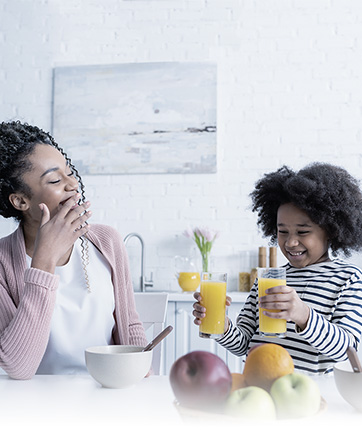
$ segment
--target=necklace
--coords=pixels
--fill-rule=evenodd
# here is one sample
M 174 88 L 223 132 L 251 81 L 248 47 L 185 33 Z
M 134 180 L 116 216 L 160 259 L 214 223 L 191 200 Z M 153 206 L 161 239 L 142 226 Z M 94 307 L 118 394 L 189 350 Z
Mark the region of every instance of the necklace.
M 82 265 L 83 269 L 88 293 L 89 293 L 93 292 L 91 290 L 88 272 L 87 267 L 89 263 L 89 241 L 87 237 L 80 237 L 81 241 L 81 249 L 82 249 L 81 253 Z

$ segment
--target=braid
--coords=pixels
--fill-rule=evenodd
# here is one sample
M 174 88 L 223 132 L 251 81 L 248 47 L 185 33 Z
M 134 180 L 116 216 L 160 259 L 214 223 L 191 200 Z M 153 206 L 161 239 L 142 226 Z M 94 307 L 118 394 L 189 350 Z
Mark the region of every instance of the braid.
M 8 197 L 13 193 L 18 192 L 24 193 L 30 199 L 32 195 L 30 188 L 22 180 L 23 174 L 31 169 L 31 164 L 28 157 L 33 153 L 37 144 L 45 144 L 50 145 L 58 150 L 64 157 L 77 180 L 79 185 L 81 196 L 81 202 L 86 200 L 84 184 L 78 171 L 66 153 L 56 142 L 50 134 L 37 127 L 18 121 L 0 123 L 0 215 L 6 218 L 14 218 L 20 222 L 23 220 L 23 213 L 13 207 Z M 90 291 L 88 276 L 86 267 L 89 261 L 88 250 L 88 239 L 81 236 L 82 260 L 88 291 Z
M 84 202 L 86 200 L 84 184 L 83 183 L 80 175 L 78 171 L 71 161 L 71 160 L 65 152 L 55 141 L 53 137 L 49 136 L 53 146 L 60 151 L 66 160 L 72 172 L 77 179 L 80 189 L 81 197 L 80 202 Z M 87 269 L 89 262 L 89 249 L 88 238 L 85 236 L 80 236 L 82 252 L 81 253 L 82 265 L 85 277 L 88 292 L 91 292 L 90 284 Z

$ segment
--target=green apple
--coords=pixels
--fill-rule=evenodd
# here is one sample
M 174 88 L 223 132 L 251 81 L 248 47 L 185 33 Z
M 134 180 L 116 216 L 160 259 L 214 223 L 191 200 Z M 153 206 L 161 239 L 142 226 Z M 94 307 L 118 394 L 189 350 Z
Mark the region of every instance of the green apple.
M 279 378 L 273 382 L 270 392 L 276 407 L 278 418 L 298 418 L 311 416 L 317 413 L 320 407 L 321 397 L 319 388 L 317 384 L 310 376 L 295 372 Z
M 276 419 L 276 409 L 273 400 L 268 392 L 259 387 L 253 386 L 242 388 L 232 392 L 227 400 L 225 410 L 227 414 L 236 417 L 241 417 L 256 420 L 254 419 L 272 420 Z

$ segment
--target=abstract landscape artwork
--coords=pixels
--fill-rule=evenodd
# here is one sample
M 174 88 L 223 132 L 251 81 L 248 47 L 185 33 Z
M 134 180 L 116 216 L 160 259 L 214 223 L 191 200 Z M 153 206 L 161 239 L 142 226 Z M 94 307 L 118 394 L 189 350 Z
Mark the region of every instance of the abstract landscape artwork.
M 116 174 L 181 173 L 216 173 L 216 135 L 217 131 L 216 118 L 216 91 L 217 69 L 215 63 L 160 62 L 68 67 L 54 68 L 53 96 L 52 132 L 59 145 L 64 147 L 82 175 Z

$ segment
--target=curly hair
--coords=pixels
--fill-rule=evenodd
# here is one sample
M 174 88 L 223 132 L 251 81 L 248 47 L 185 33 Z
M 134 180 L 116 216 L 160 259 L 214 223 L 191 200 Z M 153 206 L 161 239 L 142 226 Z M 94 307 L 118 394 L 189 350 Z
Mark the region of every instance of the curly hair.
M 353 250 L 357 251 L 362 248 L 362 194 L 358 181 L 343 168 L 325 163 L 318 163 L 311 164 L 296 172 L 285 166 L 274 172 L 266 174 L 256 183 L 254 191 L 250 195 L 252 202 L 252 211 L 258 214 L 257 223 L 265 237 L 269 237 L 272 244 L 277 244 L 277 216 L 278 208 L 283 204 L 291 203 L 306 213 L 312 221 L 321 227 L 327 233 L 332 254 L 337 255 L 338 251 L 342 251 L 346 257 L 350 256 Z
M 65 158 L 72 172 L 78 181 L 83 201 L 85 198 L 85 189 L 81 178 L 77 170 L 63 149 L 58 145 L 50 134 L 45 132 L 36 126 L 32 126 L 26 123 L 23 124 L 18 121 L 0 123 L 0 215 L 7 219 L 12 217 L 21 222 L 23 219 L 23 213 L 13 207 L 9 200 L 10 193 L 21 192 L 31 199 L 31 191 L 27 184 L 23 182 L 23 174 L 32 168 L 29 157 L 33 152 L 37 144 L 46 144 L 55 147 Z
M 13 207 L 8 197 L 13 193 L 20 192 L 31 198 L 32 194 L 31 189 L 23 180 L 23 174 L 33 168 L 29 160 L 29 156 L 34 152 L 36 145 L 43 144 L 52 146 L 58 150 L 65 158 L 71 171 L 78 181 L 81 195 L 81 201 L 85 201 L 85 189 L 80 175 L 63 149 L 58 145 L 50 134 L 37 127 L 18 121 L 0 123 L 0 215 L 6 218 L 15 218 L 18 222 L 23 222 L 23 213 Z M 82 249 L 82 261 L 86 279 L 88 290 L 90 290 L 86 267 L 88 263 L 88 244 L 86 238 L 81 237 Z

